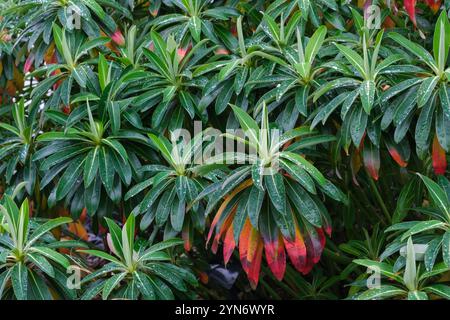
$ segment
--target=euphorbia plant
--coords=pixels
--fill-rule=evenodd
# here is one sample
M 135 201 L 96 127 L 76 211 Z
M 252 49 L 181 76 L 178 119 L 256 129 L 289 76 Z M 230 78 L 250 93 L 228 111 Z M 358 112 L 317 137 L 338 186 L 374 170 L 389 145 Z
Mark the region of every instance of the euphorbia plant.
M 161 300 L 174 299 L 174 290 L 181 292 L 187 292 L 189 287 L 197 285 L 197 280 L 191 272 L 171 263 L 172 257 L 166 250 L 184 243 L 180 240 L 173 239 L 147 246 L 135 242 L 135 215 L 131 213 L 122 229 L 112 220 L 106 218 L 110 233 L 108 235 L 108 245 L 113 255 L 97 250 L 83 250 L 83 252 L 100 258 L 110 262 L 83 278 L 82 284 L 91 283 L 80 299 L 92 299 L 101 293 L 102 299 L 115 298 L 123 298 L 135 300 L 139 298 L 154 300 Z
M 108 42 L 108 38 L 104 37 L 90 40 L 86 40 L 83 35 L 75 31 L 70 33 L 54 24 L 53 31 L 55 45 L 61 58 L 60 62 L 43 66 L 30 74 L 30 77 L 46 74 L 47 78 L 39 83 L 33 90 L 30 96 L 34 102 L 39 102 L 42 97 L 53 87 L 55 91 L 46 103 L 46 107 L 56 109 L 61 105 L 69 107 L 73 83 L 76 82 L 79 88 L 85 88 L 88 80 L 88 75 L 89 69 L 87 61 L 83 61 L 81 58 L 94 48 L 104 45 Z
M 26 188 L 29 195 L 33 194 L 37 176 L 37 168 L 32 160 L 32 156 L 35 150 L 35 140 L 37 132 L 37 126 L 34 117 L 27 117 L 23 98 L 17 103 L 12 105 L 12 115 L 13 121 L 11 124 L 0 122 L 0 127 L 4 135 L 0 140 L 0 160 L 5 161 L 5 165 L 0 168 L 0 173 L 4 172 L 7 183 L 13 186 L 18 184 L 22 181 L 27 181 Z M 10 180 L 15 176 L 14 182 Z
M 383 276 L 389 280 L 389 282 L 384 281 L 381 285 L 356 294 L 350 298 L 361 300 L 387 299 L 388 298 L 414 300 L 428 300 L 430 293 L 445 299 L 450 299 L 450 287 L 442 283 L 433 283 L 433 279 L 449 270 L 443 263 L 434 266 L 432 270 L 428 271 L 424 270 L 421 264 L 417 265 L 415 248 L 411 238 L 409 238 L 406 247 L 406 254 L 404 265 L 403 277 L 394 270 L 394 266 L 388 263 L 361 259 L 354 260 L 354 263 L 370 268 L 376 272 L 377 271 Z
M 184 49 L 180 48 L 172 36 L 169 36 L 166 41 L 157 33 L 153 31 L 151 33 L 151 49 L 144 48 L 143 52 L 150 63 L 143 65 L 149 69 L 148 73 L 148 77 L 152 79 L 146 83 L 145 92 L 134 99 L 133 104 L 138 110 L 145 111 L 155 106 L 155 108 L 152 114 L 151 123 L 154 128 L 165 128 L 176 129 L 182 127 L 186 112 L 192 120 L 196 114 L 201 117 L 202 111 L 197 108 L 198 100 L 197 96 L 192 91 L 205 85 L 207 80 L 205 78 L 197 76 L 193 71 L 198 61 L 212 51 L 212 48 L 207 48 L 203 45 L 209 40 L 204 39 L 199 42 L 188 52 Z
M 16 28 L 21 28 L 21 35 L 18 39 L 18 44 L 22 44 L 22 40 L 26 49 L 36 53 L 35 57 L 40 57 L 35 60 L 36 66 L 39 66 L 42 61 L 42 57 L 39 52 L 48 50 L 54 40 L 52 32 L 52 25 L 55 24 L 62 28 L 72 31 L 78 29 L 85 35 L 95 38 L 101 35 L 102 30 L 112 33 L 116 28 L 116 24 L 110 15 L 106 13 L 104 9 L 97 0 L 48 0 L 36 1 L 18 0 L 4 12 L 5 15 L 14 16 Z M 120 13 L 126 15 L 130 12 L 125 8 L 121 8 Z M 101 5 L 111 6 L 115 6 L 115 3 L 105 2 Z
M 413 237 L 415 242 L 426 245 L 426 250 L 424 254 L 424 265 L 427 271 L 431 271 L 436 263 L 439 253 L 442 252 L 442 259 L 445 265 L 450 269 L 450 181 L 444 177 L 440 176 L 437 183 L 425 176 L 419 174 L 425 185 L 428 191 L 433 204 L 432 206 L 414 209 L 426 216 L 430 216 L 430 220 L 418 221 L 411 221 L 401 222 L 386 229 L 386 232 L 395 232 L 400 233 L 398 237 L 394 239 L 389 247 L 386 251 L 390 254 L 394 253 L 394 250 L 400 248 L 408 238 Z M 421 239 L 414 239 L 421 235 Z
M 288 62 L 287 66 L 279 66 L 277 70 L 273 76 L 261 79 L 259 83 L 266 83 L 272 87 L 275 79 L 282 82 L 260 98 L 266 101 L 275 100 L 278 102 L 288 99 L 294 101 L 296 110 L 305 117 L 309 114 L 308 105 L 311 93 L 320 86 L 316 78 L 318 77 L 323 69 L 317 59 L 317 55 L 323 44 L 327 33 L 326 27 L 322 26 L 317 29 L 305 45 L 305 39 L 301 34 L 296 22 L 295 17 L 291 17 L 284 33 L 283 38 L 287 38 L 285 42 L 295 31 L 297 43 L 292 46 L 287 46 L 281 50 L 287 58 Z M 281 38 L 281 31 L 273 27 L 267 29 L 267 33 L 273 38 Z M 269 16 L 266 16 L 267 24 L 272 25 L 275 23 Z M 295 123 L 296 117 L 290 120 Z
M 214 3 L 206 0 L 193 0 L 195 1 L 183 0 L 179 1 L 175 0 L 169 0 L 164 3 L 169 6 L 175 6 L 181 9 L 182 13 L 174 13 L 160 16 L 151 21 L 151 25 L 157 30 L 165 29 L 175 35 L 176 40 L 186 46 L 190 41 L 200 42 L 202 33 L 216 43 L 220 43 L 220 36 L 215 29 L 220 22 L 228 20 L 239 15 L 238 11 L 232 6 L 233 4 L 224 3 L 224 5 Z
M 316 135 L 307 128 L 301 127 L 287 132 L 278 137 L 276 131 L 269 124 L 267 108 L 264 104 L 260 129 L 257 124 L 251 117 L 240 108 L 233 106 L 233 111 L 248 138 L 247 142 L 237 135 L 225 134 L 230 138 L 244 143 L 255 150 L 255 154 L 231 153 L 217 156 L 209 161 L 218 161 L 223 156 L 228 160 L 250 160 L 253 164 L 241 165 L 222 180 L 205 189 L 199 197 L 208 196 L 208 206 L 205 214 L 209 214 L 217 204 L 221 203 L 213 219 L 208 236 L 208 243 L 215 232 L 212 247 L 213 252 L 217 251 L 219 240 L 224 239 L 223 251 L 225 263 L 229 261 L 234 248 L 238 246 L 242 266 L 253 288 L 258 284 L 263 248 L 270 269 L 277 279 L 282 280 L 286 266 L 286 250 L 294 267 L 306 275 L 319 260 L 326 241 L 325 234 L 331 235 L 331 222 L 327 211 L 320 200 L 316 186 L 324 193 L 337 200 L 345 202 L 346 197 L 332 184 L 300 153 L 315 145 L 334 140 L 334 137 Z
M 433 55 L 421 46 L 396 33 L 389 34 L 390 38 L 405 48 L 417 58 L 426 65 L 427 69 L 423 69 L 419 77 L 409 78 L 397 84 L 385 92 L 380 98 L 380 102 L 384 104 L 395 95 L 405 92 L 398 101 L 403 103 L 396 103 L 386 112 L 384 122 L 388 124 L 393 120 L 398 131 L 406 132 L 410 125 L 413 115 L 420 112 L 415 129 L 416 152 L 422 159 L 427 155 L 431 139 L 436 135 L 439 143 L 432 148 L 443 148 L 447 153 L 450 149 L 450 140 L 448 136 L 448 128 L 450 124 L 450 108 L 449 79 L 450 71 L 447 67 L 447 62 L 450 45 L 450 24 L 444 9 L 437 21 L 433 38 Z M 402 139 L 394 137 L 397 143 Z M 439 151 L 434 154 L 439 155 Z
M 12 197 L 5 195 L 0 206 L 0 218 L 5 222 L 2 226 L 4 230 L 0 236 L 0 298 L 7 298 L 14 297 L 19 300 L 46 300 L 55 297 L 70 299 L 76 298 L 76 292 L 72 289 L 67 288 L 67 275 L 66 271 L 70 264 L 69 259 L 54 249 L 61 247 L 66 247 L 64 243 L 56 240 L 49 232 L 61 225 L 71 222 L 71 218 L 60 217 L 41 224 L 36 221 L 30 220 L 29 204 L 28 199 L 24 200 L 19 210 Z M 78 244 L 74 245 L 83 246 Z
M 156 148 L 167 162 L 169 166 L 161 165 L 147 165 L 141 168 L 141 172 L 149 173 L 149 177 L 131 188 L 125 196 L 125 201 L 149 188 L 137 209 L 143 216 L 141 223 L 141 230 L 145 229 L 155 221 L 157 227 L 165 226 L 165 237 L 175 236 L 182 231 L 186 249 L 190 250 L 193 241 L 194 229 L 203 232 L 205 223 L 204 214 L 204 205 L 199 203 L 191 204 L 197 197 L 201 191 L 211 183 L 218 180 L 223 174 L 219 169 L 225 166 L 217 164 L 199 164 L 198 156 L 202 157 L 207 145 L 206 140 L 207 130 L 198 134 L 190 141 L 183 140 L 170 142 L 167 138 L 149 134 L 151 140 Z
M 243 17 L 241 15 L 237 20 L 236 26 L 237 32 L 237 39 L 231 36 L 225 47 L 231 52 L 222 59 L 217 57 L 212 57 L 207 63 L 198 66 L 194 71 L 194 76 L 206 75 L 218 70 L 218 73 L 210 78 L 207 82 L 202 92 L 203 96 L 199 104 L 199 108 L 203 110 L 216 99 L 215 106 L 215 111 L 216 115 L 222 114 L 234 96 L 237 100 L 246 103 L 249 96 L 256 83 L 266 76 L 271 75 L 271 66 L 277 64 L 287 66 L 286 62 L 271 52 L 269 53 L 264 50 L 263 43 L 259 41 L 257 33 L 252 35 L 253 41 L 246 41 L 242 21 Z M 267 63 L 260 65 L 256 62 L 261 58 Z
M 133 175 L 133 165 L 139 161 L 137 157 L 130 149 L 126 149 L 123 145 L 136 141 L 146 145 L 147 141 L 144 136 L 137 134 L 129 134 L 125 130 L 117 132 L 117 136 L 110 132 L 111 122 L 95 121 L 88 104 L 87 106 L 88 121 L 82 121 L 78 124 L 63 131 L 45 132 L 38 136 L 37 141 L 45 145 L 34 156 L 34 160 L 40 162 L 39 167 L 45 173 L 41 181 L 41 189 L 50 186 L 53 180 L 58 182 L 54 184 L 49 196 L 49 204 L 53 205 L 64 198 L 71 206 L 72 215 L 79 216 L 83 208 L 87 208 L 88 214 L 93 215 L 99 210 L 106 214 L 105 208 L 110 201 L 108 199 L 117 204 L 122 200 L 122 187 L 130 185 Z M 53 119 L 65 123 L 67 116 L 61 114 Z

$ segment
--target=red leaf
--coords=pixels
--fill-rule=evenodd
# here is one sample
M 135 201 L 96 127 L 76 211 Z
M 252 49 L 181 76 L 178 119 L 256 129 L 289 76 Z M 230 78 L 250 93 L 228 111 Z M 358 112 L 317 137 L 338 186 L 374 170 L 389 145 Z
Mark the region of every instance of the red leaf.
M 232 253 L 235 248 L 236 245 L 234 237 L 234 231 L 233 224 L 231 224 L 231 225 L 228 229 L 225 235 L 223 247 L 223 254 L 225 266 L 228 263 Z
M 285 246 L 289 257 L 292 263 L 297 270 L 301 272 L 304 272 L 307 262 L 307 258 L 306 247 L 298 225 L 296 225 L 295 239 L 293 241 L 289 239 L 283 237 Z
M 32 64 L 34 60 L 34 54 L 30 54 L 27 58 L 24 65 L 24 70 L 23 68 L 24 73 L 28 73 L 31 70 Z
M 252 227 L 250 222 L 248 218 L 244 225 L 241 233 L 239 237 L 239 251 L 241 263 L 243 268 L 246 273 L 248 273 L 247 253 L 248 251 L 248 241 L 250 237 L 251 229 Z
M 395 145 L 391 144 L 388 145 L 388 150 L 391 156 L 397 163 L 400 167 L 406 167 L 408 164 L 402 157 L 399 151 Z
M 252 181 L 253 180 L 249 179 L 245 181 L 234 190 L 230 195 L 226 197 L 222 204 L 219 208 L 216 214 L 210 227 L 210 228 L 207 239 L 207 245 L 209 242 L 215 227 L 219 221 L 220 218 L 228 204 L 237 194 L 252 184 Z
M 125 44 L 125 39 L 120 30 L 118 28 L 111 36 L 111 38 L 117 45 L 122 46 Z
M 380 158 L 379 149 L 375 146 L 369 142 L 364 145 L 363 154 L 363 158 L 364 164 L 370 174 L 374 180 L 379 180 Z
M 445 150 L 442 148 L 438 140 L 437 136 L 435 136 L 433 141 L 432 150 L 432 160 L 434 171 L 436 175 L 444 175 L 446 171 L 447 166 L 447 162 Z
M 243 230 L 240 236 L 239 241 L 239 250 L 241 263 L 243 268 L 246 273 L 252 289 L 255 289 L 258 283 L 259 279 L 259 275 L 261 264 L 263 245 L 261 238 L 258 231 L 252 227 L 249 219 L 247 219 L 244 225 Z
M 184 248 L 186 251 L 190 251 L 192 248 L 192 231 L 190 227 L 190 223 L 185 223 L 183 227 L 182 234 L 182 238 L 184 241 Z
M 326 240 L 323 232 L 322 229 L 310 228 L 312 229 L 308 230 L 307 237 L 305 237 L 305 241 L 307 245 L 307 249 L 308 259 L 311 259 L 314 264 L 318 263 L 320 260 L 323 249 L 325 245 Z
M 415 12 L 416 0 L 404 0 L 404 5 L 405 9 L 407 12 L 414 25 L 415 27 L 416 25 L 416 19 Z
M 222 237 L 227 231 L 232 223 L 234 216 L 236 208 L 236 206 L 235 206 L 225 219 L 216 234 L 213 241 L 212 248 L 213 253 L 217 252 L 218 245 Z
M 264 241 L 264 245 L 266 257 L 267 262 L 269 267 L 277 280 L 281 281 L 283 279 L 286 267 L 286 256 L 283 243 L 283 239 L 279 233 L 277 240 L 271 242 L 269 241 Z
M 255 241 L 257 241 L 253 255 L 253 258 L 249 266 L 249 271 L 247 275 L 252 289 L 255 290 L 257 286 L 258 285 L 260 272 L 262 256 L 263 247 L 263 243 L 260 237 Z

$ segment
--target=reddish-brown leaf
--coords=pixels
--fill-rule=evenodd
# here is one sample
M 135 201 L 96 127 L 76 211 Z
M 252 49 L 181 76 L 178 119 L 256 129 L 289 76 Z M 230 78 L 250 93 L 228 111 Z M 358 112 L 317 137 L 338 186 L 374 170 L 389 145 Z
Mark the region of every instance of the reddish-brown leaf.
M 446 153 L 444 149 L 441 146 L 438 140 L 437 136 L 435 136 L 433 141 L 432 150 L 432 162 L 435 174 L 438 175 L 444 175 L 446 171 L 447 165 Z

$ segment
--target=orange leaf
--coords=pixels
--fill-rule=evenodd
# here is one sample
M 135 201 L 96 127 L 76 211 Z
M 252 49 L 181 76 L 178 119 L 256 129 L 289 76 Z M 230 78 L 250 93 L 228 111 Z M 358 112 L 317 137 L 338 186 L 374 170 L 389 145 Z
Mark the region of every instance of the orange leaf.
M 232 253 L 235 248 L 236 245 L 234 237 L 234 231 L 233 224 L 231 224 L 226 233 L 223 246 L 223 254 L 225 266 L 228 263 Z
M 226 197 L 222 204 L 219 208 L 214 218 L 209 231 L 207 239 L 207 244 L 208 244 L 213 232 L 213 231 L 225 209 L 230 201 L 240 192 L 251 185 L 252 185 L 252 179 L 249 179 L 245 181 L 240 185 L 230 194 Z

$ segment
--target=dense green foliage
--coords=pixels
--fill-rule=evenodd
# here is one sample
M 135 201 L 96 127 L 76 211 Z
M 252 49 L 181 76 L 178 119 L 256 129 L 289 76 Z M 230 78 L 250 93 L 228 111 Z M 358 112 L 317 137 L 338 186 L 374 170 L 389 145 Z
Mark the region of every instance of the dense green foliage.
M 418 3 L 418 16 L 411 1 L 365 1 L 311 0 L 244 1 L 168 0 L 8 0 L 0 4 L 0 298 L 4 299 L 212 299 L 216 298 L 317 299 L 450 299 L 450 184 L 446 158 L 450 151 L 450 71 L 448 60 L 450 41 L 449 1 L 426 1 Z M 226 267 L 228 282 L 219 281 L 215 269 Z M 79 274 L 81 282 L 69 287 Z

